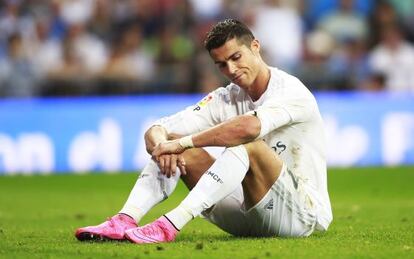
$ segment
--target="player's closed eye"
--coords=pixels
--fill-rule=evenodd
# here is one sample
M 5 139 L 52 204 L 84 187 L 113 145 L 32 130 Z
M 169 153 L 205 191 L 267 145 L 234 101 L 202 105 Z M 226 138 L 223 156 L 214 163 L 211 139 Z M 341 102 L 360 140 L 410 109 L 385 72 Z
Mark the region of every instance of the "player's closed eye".
M 241 54 L 239 54 L 232 57 L 233 62 L 234 61 L 236 61 L 239 60 L 241 58 Z

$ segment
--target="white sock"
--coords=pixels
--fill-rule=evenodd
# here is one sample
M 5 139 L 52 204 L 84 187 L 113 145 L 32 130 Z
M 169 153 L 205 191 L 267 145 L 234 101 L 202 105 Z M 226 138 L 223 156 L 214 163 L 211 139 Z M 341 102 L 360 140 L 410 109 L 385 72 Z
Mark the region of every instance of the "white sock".
M 193 216 L 190 210 L 180 205 L 171 211 L 165 214 L 165 215 L 169 220 L 175 227 L 177 230 L 181 230 L 187 223 L 193 219 Z
M 168 197 L 174 190 L 180 177 L 180 171 L 177 169 L 176 175 L 169 178 L 161 174 L 158 166 L 152 159 L 142 171 L 133 188 L 125 204 L 119 213 L 127 214 L 139 222 L 146 213 L 154 206 Z
M 246 174 L 249 168 L 249 158 L 246 150 L 243 145 L 239 145 L 239 146 L 228 148 L 222 154 L 200 179 L 196 185 L 178 207 L 165 215 L 174 225 L 177 229 L 181 229 L 186 224 L 193 218 L 201 214 L 202 211 L 209 208 L 230 194 L 240 185 Z

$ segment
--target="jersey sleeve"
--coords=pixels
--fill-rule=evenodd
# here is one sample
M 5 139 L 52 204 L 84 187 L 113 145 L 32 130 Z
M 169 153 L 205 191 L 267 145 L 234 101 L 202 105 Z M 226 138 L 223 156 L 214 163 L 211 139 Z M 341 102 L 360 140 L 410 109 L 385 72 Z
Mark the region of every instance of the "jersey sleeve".
M 159 119 L 152 125 L 159 125 L 165 128 L 168 133 L 172 133 L 182 135 L 187 135 L 196 133 L 211 127 L 219 123 L 220 123 L 220 116 L 219 111 L 222 104 L 222 98 L 220 92 L 224 89 L 218 89 L 210 93 L 201 100 L 197 104 L 190 106 L 183 110 L 173 115 Z
M 258 139 L 277 129 L 286 125 L 302 122 L 309 120 L 315 108 L 315 101 L 313 98 L 305 97 L 292 97 L 288 98 L 284 97 L 285 98 L 272 98 L 268 100 L 256 109 L 256 115 L 259 119 L 261 123 L 261 130 Z

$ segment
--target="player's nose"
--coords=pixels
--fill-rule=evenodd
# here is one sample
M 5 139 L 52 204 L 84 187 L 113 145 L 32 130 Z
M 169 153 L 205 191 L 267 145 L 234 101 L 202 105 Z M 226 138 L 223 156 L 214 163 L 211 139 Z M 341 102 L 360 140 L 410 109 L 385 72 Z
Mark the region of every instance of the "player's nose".
M 228 65 L 228 71 L 232 78 L 237 74 L 237 67 L 233 62 L 229 62 Z

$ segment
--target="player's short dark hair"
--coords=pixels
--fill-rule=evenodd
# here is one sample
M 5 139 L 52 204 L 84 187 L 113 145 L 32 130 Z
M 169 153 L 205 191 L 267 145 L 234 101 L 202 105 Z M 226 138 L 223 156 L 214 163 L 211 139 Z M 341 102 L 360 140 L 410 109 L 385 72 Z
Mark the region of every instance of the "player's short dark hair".
M 213 49 L 218 48 L 225 44 L 229 40 L 235 38 L 241 43 L 249 47 L 251 43 L 255 38 L 251 31 L 246 25 L 239 21 L 234 19 L 227 19 L 217 23 L 207 34 L 204 43 L 206 50 L 210 52 Z

